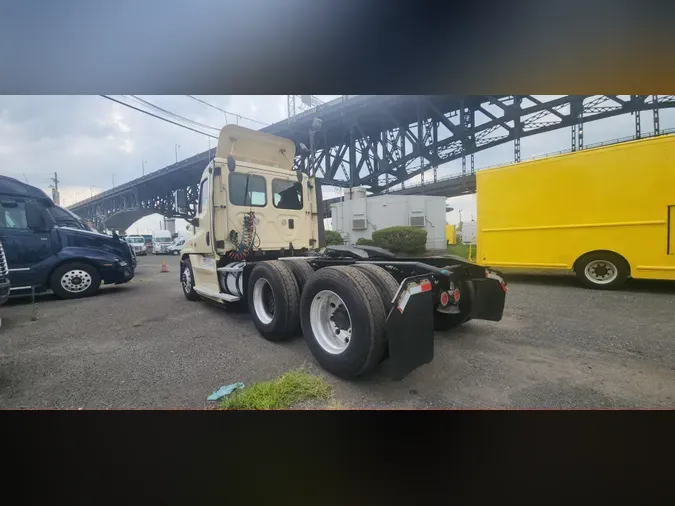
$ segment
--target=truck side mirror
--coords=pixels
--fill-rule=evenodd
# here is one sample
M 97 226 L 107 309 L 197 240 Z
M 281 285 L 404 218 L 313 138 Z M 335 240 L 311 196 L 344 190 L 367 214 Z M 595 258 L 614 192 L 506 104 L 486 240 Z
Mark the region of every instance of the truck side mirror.
M 199 219 L 198 217 L 194 217 L 190 222 L 193 227 L 198 227 L 199 225 Z
M 230 172 L 232 172 L 235 170 L 236 166 L 236 162 L 232 155 L 228 155 L 227 160 L 227 166 Z
M 47 230 L 51 227 L 53 219 L 48 221 L 46 209 L 38 203 L 33 201 L 28 201 L 25 203 L 26 221 L 28 228 L 36 230 Z

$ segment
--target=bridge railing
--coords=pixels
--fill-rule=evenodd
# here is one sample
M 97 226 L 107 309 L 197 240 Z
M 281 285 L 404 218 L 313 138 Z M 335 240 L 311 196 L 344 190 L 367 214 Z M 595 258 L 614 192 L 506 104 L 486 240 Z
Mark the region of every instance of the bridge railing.
M 571 153 L 571 149 L 562 150 L 534 156 L 523 159 L 519 162 L 504 162 L 483 167 L 476 169 L 476 171 L 512 165 L 519 163 L 558 156 Z M 636 140 L 636 137 L 633 135 L 595 143 L 586 145 L 581 151 Z M 426 186 L 454 179 L 458 179 L 463 177 L 472 175 L 472 173 L 463 174 L 459 173 L 449 175 L 439 178 L 432 182 L 406 184 L 405 189 L 414 188 L 422 186 Z M 668 135 L 675 133 L 675 128 L 662 130 L 658 136 Z M 656 136 L 654 132 L 650 132 L 641 136 L 641 139 L 649 138 Z M 401 187 L 393 192 L 402 190 Z

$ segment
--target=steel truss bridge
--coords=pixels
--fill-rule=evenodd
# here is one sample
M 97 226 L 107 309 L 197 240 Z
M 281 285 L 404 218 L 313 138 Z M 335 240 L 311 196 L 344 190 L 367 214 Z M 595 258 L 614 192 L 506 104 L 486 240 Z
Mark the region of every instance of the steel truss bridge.
M 361 96 L 326 103 L 265 128 L 260 131 L 292 139 L 296 145 L 295 169 L 318 176 L 324 185 L 344 188 L 365 186 L 374 194 L 385 192 L 440 194 L 448 197 L 475 191 L 474 154 L 505 143 L 513 143 L 513 162 L 521 162 L 520 145 L 522 138 L 564 128 L 570 129 L 570 152 L 584 149 L 584 125 L 589 122 L 630 113 L 635 117 L 635 134 L 630 139 L 643 138 L 640 112 L 650 111 L 654 120 L 651 135 L 663 134 L 659 120 L 659 110 L 675 107 L 675 95 L 570 95 L 542 100 L 530 95 L 416 96 Z M 169 217 L 191 218 L 196 211 L 198 183 L 204 168 L 215 155 L 214 148 L 70 206 L 71 210 L 101 227 L 125 229 L 141 217 L 156 213 Z M 438 167 L 457 158 L 462 160 L 461 173 L 451 178 L 438 178 Z M 405 182 L 419 175 L 422 182 L 413 188 Z

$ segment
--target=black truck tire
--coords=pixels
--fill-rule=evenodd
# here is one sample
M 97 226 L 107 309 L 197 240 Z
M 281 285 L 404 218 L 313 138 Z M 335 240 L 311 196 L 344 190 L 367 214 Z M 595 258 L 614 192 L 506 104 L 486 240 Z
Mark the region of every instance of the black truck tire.
M 386 350 L 385 324 L 386 320 L 385 308 L 379 290 L 362 271 L 353 267 L 335 266 L 320 269 L 310 278 L 301 297 L 300 308 L 300 316 L 303 333 L 312 354 L 323 368 L 338 377 L 345 379 L 351 379 L 367 372 L 378 365 Z M 340 342 L 339 333 L 329 330 L 332 320 L 337 328 L 339 324 L 332 319 L 339 313 L 342 327 L 349 325 L 351 331 L 346 339 Z M 331 308 L 333 311 L 332 316 L 328 315 Z
M 297 334 L 300 328 L 299 309 L 300 290 L 292 271 L 283 261 L 276 260 L 260 262 L 254 267 L 248 280 L 247 297 L 249 310 L 255 326 L 264 338 L 271 341 L 277 341 L 285 339 Z
M 289 266 L 298 284 L 299 289 L 301 294 L 309 278 L 314 272 L 314 270 L 309 263 L 305 259 L 301 258 L 290 260 L 284 260 L 285 264 Z
M 615 253 L 608 251 L 598 251 L 583 255 L 575 264 L 575 273 L 582 285 L 588 288 L 610 290 L 618 288 L 626 281 L 630 274 L 630 267 L 627 261 L 621 256 Z
M 361 263 L 357 263 L 352 266 L 364 273 L 376 287 L 380 294 L 387 316 L 391 306 L 392 301 L 399 287 L 399 284 L 393 276 L 383 268 L 377 265 Z
M 87 297 L 97 293 L 100 287 L 101 282 L 101 278 L 97 269 L 89 264 L 78 262 L 72 262 L 61 265 L 54 270 L 50 277 L 50 287 L 57 297 L 64 299 L 73 299 Z
M 460 312 L 452 314 L 442 313 L 434 310 L 434 331 L 447 331 L 457 327 L 470 320 L 470 318 L 462 310 L 461 304 L 460 307 Z
M 181 262 L 181 266 L 180 279 L 183 292 L 186 299 L 190 301 L 198 301 L 202 299 L 199 294 L 195 292 L 194 287 L 194 276 L 193 272 L 189 258 L 186 258 L 185 262 Z

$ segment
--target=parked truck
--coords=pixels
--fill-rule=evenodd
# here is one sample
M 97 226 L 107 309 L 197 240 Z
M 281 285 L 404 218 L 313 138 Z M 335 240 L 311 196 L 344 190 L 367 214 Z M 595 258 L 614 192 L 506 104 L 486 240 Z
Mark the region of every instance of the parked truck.
M 617 288 L 629 278 L 675 280 L 675 135 L 663 136 L 623 143 L 477 172 L 478 263 L 495 267 L 573 271 L 584 286 L 600 289 Z
M 153 254 L 166 254 L 170 253 L 169 248 L 173 241 L 172 234 L 167 230 L 159 230 L 152 233 L 152 246 Z
M 365 246 L 333 246 L 325 248 L 321 186 L 314 178 L 293 169 L 296 145 L 290 140 L 228 124 L 220 133 L 215 158 L 208 164 L 200 180 L 196 217 L 192 221 L 194 234 L 188 237 L 180 258 L 180 279 L 185 297 L 192 302 L 204 299 L 223 304 L 243 304 L 247 306 L 255 326 L 264 338 L 275 342 L 302 333 L 315 359 L 328 371 L 342 378 L 354 378 L 372 369 L 388 356 L 392 376 L 397 379 L 433 359 L 434 330 L 449 330 L 473 318 L 499 321 L 502 317 L 507 286 L 498 272 L 472 264 L 456 257 L 398 258 L 386 250 Z
M 0 176 L 0 241 L 3 247 L 9 279 L 11 283 L 10 294 L 14 296 L 29 295 L 33 290 L 38 294 L 50 291 L 62 298 L 69 299 L 92 295 L 98 291 L 101 284 L 124 283 L 133 278 L 136 258 L 129 245 L 119 239 L 88 230 L 60 225 L 57 221 L 61 215 L 59 211 L 54 211 L 54 203 L 42 190 L 6 176 Z M 0 265 L 0 274 L 4 271 Z

